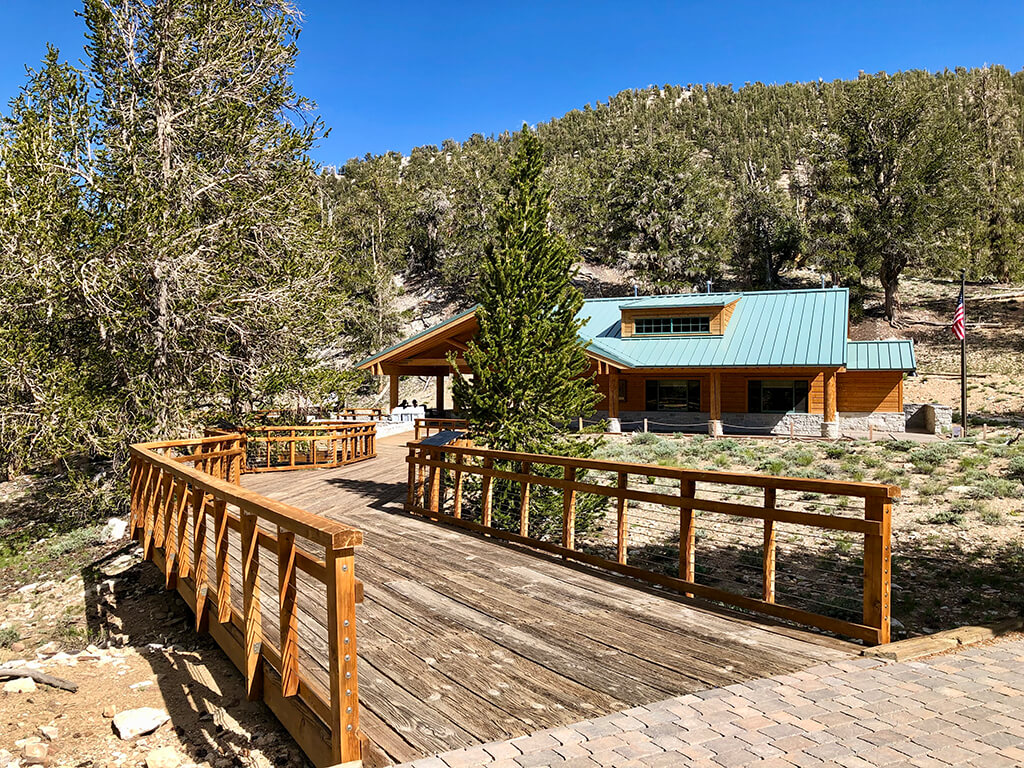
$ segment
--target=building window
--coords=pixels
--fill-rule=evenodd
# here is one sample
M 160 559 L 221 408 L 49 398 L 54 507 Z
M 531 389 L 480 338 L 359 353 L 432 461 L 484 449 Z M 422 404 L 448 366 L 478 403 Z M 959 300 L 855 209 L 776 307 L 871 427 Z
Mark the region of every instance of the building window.
M 700 380 L 647 380 L 646 385 L 646 410 L 653 411 L 671 411 L 694 412 L 700 411 Z
M 634 335 L 662 335 L 710 333 L 710 316 L 683 316 L 681 317 L 670 317 L 638 318 L 634 319 Z
M 625 402 L 627 399 L 627 395 L 628 391 L 627 386 L 627 379 L 620 379 L 618 383 L 618 398 L 620 402 Z
M 808 399 L 809 385 L 806 380 L 750 380 L 748 384 L 748 413 L 808 413 Z

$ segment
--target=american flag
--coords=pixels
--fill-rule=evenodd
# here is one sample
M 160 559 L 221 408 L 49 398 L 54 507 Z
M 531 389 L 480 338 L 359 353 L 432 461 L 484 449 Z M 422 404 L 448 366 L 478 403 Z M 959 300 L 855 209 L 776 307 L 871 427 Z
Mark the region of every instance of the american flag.
M 960 293 L 957 307 L 955 311 L 951 328 L 954 335 L 958 340 L 963 341 L 965 338 L 965 320 L 964 293 L 962 288 Z

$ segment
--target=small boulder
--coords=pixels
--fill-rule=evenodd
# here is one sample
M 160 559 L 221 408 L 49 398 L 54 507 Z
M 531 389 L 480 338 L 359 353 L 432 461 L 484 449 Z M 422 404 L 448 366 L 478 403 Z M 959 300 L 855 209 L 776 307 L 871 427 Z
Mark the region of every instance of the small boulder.
M 37 690 L 36 684 L 32 678 L 26 677 L 9 680 L 3 684 L 3 691 L 6 693 L 31 693 Z
M 182 761 L 182 759 L 173 747 L 165 746 L 154 749 L 149 752 L 146 758 L 146 768 L 178 768 Z
M 118 713 L 113 717 L 113 724 L 121 740 L 126 740 L 150 733 L 156 730 L 171 718 L 165 710 L 148 707 L 143 707 Z
M 102 716 L 107 719 L 112 719 L 116 715 L 118 711 L 116 706 L 112 705 L 107 705 L 102 712 Z
M 16 641 L 10 645 L 10 650 L 15 653 L 20 653 L 25 651 L 26 647 L 24 643 L 20 641 Z
M 14 756 L 11 752 L 5 749 L 0 748 L 0 768 L 6 768 L 9 764 L 13 762 Z
M 39 731 L 47 740 L 52 742 L 58 738 L 59 732 L 57 728 L 53 726 L 48 725 L 39 727 Z
M 41 743 L 26 744 L 23 750 L 23 759 L 22 761 L 24 765 L 44 765 L 47 763 L 49 748 L 47 744 Z
M 126 520 L 118 518 L 109 518 L 100 535 L 100 539 L 102 543 L 111 543 L 119 541 L 125 538 L 127 532 L 128 524 Z

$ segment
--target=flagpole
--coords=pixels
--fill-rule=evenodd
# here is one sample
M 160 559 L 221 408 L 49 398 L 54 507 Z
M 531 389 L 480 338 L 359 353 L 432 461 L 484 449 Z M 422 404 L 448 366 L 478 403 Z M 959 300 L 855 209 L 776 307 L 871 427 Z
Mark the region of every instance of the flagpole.
M 962 431 L 965 437 L 967 432 L 967 390 L 966 367 L 966 298 L 965 290 L 966 282 L 966 269 L 962 270 L 961 290 L 961 294 L 964 304 L 964 333 L 961 342 L 961 415 Z

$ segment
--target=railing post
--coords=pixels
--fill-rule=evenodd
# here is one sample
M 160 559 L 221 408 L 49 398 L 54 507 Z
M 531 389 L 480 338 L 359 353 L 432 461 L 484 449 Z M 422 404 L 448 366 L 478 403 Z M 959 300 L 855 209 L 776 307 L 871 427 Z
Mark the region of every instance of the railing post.
M 865 499 L 865 519 L 880 523 L 880 534 L 866 534 L 864 541 L 864 592 L 863 623 L 878 630 L 877 644 L 884 644 L 890 642 L 891 637 L 891 500 L 886 497 L 872 496 Z
M 153 531 L 151 542 L 153 548 L 162 548 L 164 544 L 167 522 L 169 501 L 169 497 L 171 493 L 172 476 L 168 473 L 161 473 L 161 480 L 159 488 L 159 496 L 155 512 Z
M 289 450 L 290 466 L 295 468 L 295 453 L 296 439 L 295 441 L 296 430 L 290 430 Z M 311 443 L 312 459 L 311 463 L 315 464 L 316 457 L 315 450 L 315 441 Z
M 622 564 L 626 564 L 628 557 L 628 501 L 622 493 L 628 488 L 628 474 L 624 472 L 619 472 L 617 478 L 617 486 L 619 493 L 617 500 L 617 561 Z
M 298 630 L 295 534 L 280 527 L 277 528 L 278 548 L 279 619 L 281 660 L 282 696 L 289 697 L 297 695 L 299 683 Z
M 775 521 L 767 516 L 764 522 L 763 545 L 762 559 L 763 563 L 763 599 L 769 603 L 775 603 L 776 561 L 776 538 Z M 767 514 L 776 508 L 776 488 L 764 487 L 764 507 Z
M 178 577 L 187 578 L 189 574 L 189 549 L 186 541 L 187 511 L 188 497 L 185 480 L 178 480 L 175 485 L 173 515 L 171 525 L 173 532 L 170 537 L 173 544 L 167 548 L 168 555 L 166 567 L 166 589 L 176 589 Z
M 530 483 L 525 479 L 521 481 L 520 496 L 520 535 L 524 537 L 529 535 L 530 488 Z M 531 470 L 531 462 L 522 462 L 521 469 L 523 475 L 529 475 Z
M 563 491 L 563 529 L 562 546 L 570 550 L 575 548 L 575 516 L 576 490 L 566 486 Z M 576 469 L 570 466 L 565 466 L 563 476 L 566 483 L 575 483 Z
M 246 692 L 248 700 L 253 701 L 261 699 L 263 690 L 262 647 L 261 589 L 259 571 L 259 554 L 258 523 L 256 515 L 243 510 L 240 516 L 240 527 L 243 593 Z
M 690 582 L 695 582 L 695 514 L 693 508 L 687 502 L 695 497 L 695 482 L 691 480 L 680 479 L 680 529 L 679 552 L 679 579 Z M 693 593 L 685 593 L 687 597 L 693 597 Z
M 493 478 L 490 474 L 482 476 L 482 485 L 481 516 L 481 524 L 488 527 L 491 526 L 493 494 Z M 489 457 L 484 459 L 484 468 L 488 470 L 492 469 L 494 465 L 493 459 Z
M 340 763 L 352 762 L 360 759 L 359 721 L 354 564 L 354 552 L 351 548 L 339 549 L 328 547 L 326 553 L 327 619 L 331 714 L 329 726 L 331 731 L 333 759 Z
M 454 479 L 453 508 L 452 515 L 456 518 L 461 518 L 463 498 L 463 473 L 461 469 L 456 469 L 454 472 Z M 465 462 L 462 453 L 456 453 L 455 458 L 455 463 L 461 465 Z
M 207 532 L 206 499 L 205 492 L 201 488 L 195 487 L 192 493 L 193 532 L 194 560 L 194 579 L 196 595 L 196 631 L 202 633 L 206 632 L 208 627 L 208 614 L 206 607 L 209 586 L 208 579 L 208 561 L 206 549 Z
M 408 468 L 407 495 L 406 506 L 408 510 L 412 511 L 415 507 L 416 495 L 416 486 L 415 488 L 417 474 L 416 453 L 415 447 L 410 446 L 407 458 Z
M 429 472 L 429 507 L 430 511 L 436 514 L 440 512 L 440 484 L 439 480 L 442 474 L 437 466 L 431 466 Z M 438 451 L 431 449 L 428 453 L 429 458 L 433 461 L 439 461 L 440 455 Z
M 215 556 L 215 565 L 217 577 L 217 595 L 218 621 L 223 624 L 231 621 L 231 597 L 228 526 L 226 501 L 214 497 Z

